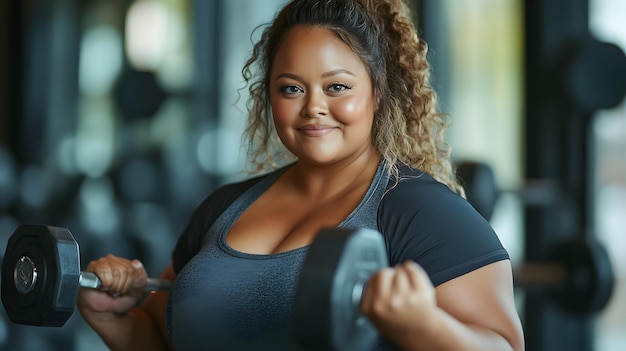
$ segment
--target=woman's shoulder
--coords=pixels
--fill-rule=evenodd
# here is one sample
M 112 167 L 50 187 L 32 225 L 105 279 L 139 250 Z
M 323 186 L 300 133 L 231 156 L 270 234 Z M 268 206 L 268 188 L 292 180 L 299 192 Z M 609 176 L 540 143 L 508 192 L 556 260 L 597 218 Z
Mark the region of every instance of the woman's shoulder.
M 486 219 L 476 211 L 468 201 L 426 173 L 415 170 L 405 169 L 400 171 L 398 181 L 391 180 L 388 190 L 381 201 L 378 211 L 378 227 L 385 237 L 388 246 L 390 262 L 396 264 L 412 258 L 425 268 L 434 284 L 437 285 L 489 263 L 509 257 L 494 230 Z
M 417 220 L 426 227 L 432 226 L 453 231 L 463 228 L 467 229 L 471 228 L 485 230 L 490 230 L 490 226 L 487 220 L 481 215 L 476 210 L 467 200 L 428 174 L 419 170 L 404 167 L 399 169 L 399 178 L 389 180 L 388 188 L 380 203 L 378 212 L 379 218 L 383 223 L 410 220 Z

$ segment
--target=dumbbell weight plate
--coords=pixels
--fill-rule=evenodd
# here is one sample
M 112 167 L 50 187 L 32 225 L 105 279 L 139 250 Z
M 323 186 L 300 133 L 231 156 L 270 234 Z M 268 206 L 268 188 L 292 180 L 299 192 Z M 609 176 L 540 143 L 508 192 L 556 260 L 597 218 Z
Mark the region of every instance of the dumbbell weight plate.
M 548 255 L 548 261 L 554 264 L 559 264 L 565 269 L 566 273 L 563 280 L 559 286 L 551 291 L 552 299 L 565 310 L 574 314 L 587 315 L 601 311 L 609 302 L 614 286 L 614 274 L 608 253 L 603 245 L 593 239 L 585 240 L 575 239 L 557 243 Z
M 388 265 L 388 261 L 383 238 L 377 231 L 366 229 L 336 229 L 321 229 L 310 247 L 299 277 L 296 293 L 294 311 L 294 320 L 296 336 L 304 348 L 312 350 L 370 350 L 378 334 L 376 330 L 369 321 L 361 312 L 360 305 L 363 289 L 368 279 L 377 271 Z
M 78 245 L 68 230 L 62 228 L 31 225 L 21 225 L 9 239 L 2 264 L 1 298 L 9 319 L 14 323 L 38 326 L 62 326 L 72 314 L 77 297 L 80 268 Z

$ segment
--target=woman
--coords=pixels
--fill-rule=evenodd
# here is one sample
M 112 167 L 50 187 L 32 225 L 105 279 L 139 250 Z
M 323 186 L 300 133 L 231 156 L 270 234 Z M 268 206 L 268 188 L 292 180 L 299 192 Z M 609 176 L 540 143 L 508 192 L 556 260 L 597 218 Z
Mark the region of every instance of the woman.
M 262 175 L 217 189 L 197 207 L 175 248 L 171 265 L 160 276 L 174 281 L 171 291 L 151 294 L 140 304 L 147 275 L 140 262 L 109 256 L 90 263 L 86 270 L 97 273 L 108 292 L 80 289 L 78 306 L 82 315 L 112 350 L 206 349 L 229 350 L 261 349 L 297 350 L 291 315 L 295 284 L 308 247 L 321 227 L 368 227 L 383 233 L 391 265 L 372 276 L 364 292 L 361 309 L 381 334 L 376 350 L 524 350 L 523 337 L 514 303 L 511 268 L 508 255 L 488 223 L 463 199 L 463 190 L 457 182 L 451 166 L 449 146 L 444 142 L 445 121 L 436 109 L 436 95 L 428 83 L 429 66 L 426 60 L 426 44 L 419 39 L 401 0 L 295 0 L 288 3 L 264 31 L 243 71 L 251 92 L 250 115 L 247 131 L 251 162 Z

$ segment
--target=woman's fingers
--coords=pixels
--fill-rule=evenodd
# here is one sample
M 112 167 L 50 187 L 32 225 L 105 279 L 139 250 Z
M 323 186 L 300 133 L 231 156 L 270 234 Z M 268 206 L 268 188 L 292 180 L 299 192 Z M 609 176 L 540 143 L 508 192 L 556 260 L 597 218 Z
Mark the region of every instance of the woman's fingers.
M 137 260 L 129 260 L 111 255 L 108 255 L 91 262 L 85 270 L 93 272 L 98 276 L 101 281 L 101 290 L 105 291 L 114 296 L 122 295 L 127 293 L 132 289 L 136 290 L 145 286 L 146 280 L 146 274 L 142 264 Z
M 424 317 L 436 307 L 435 298 L 435 290 L 426 272 L 416 263 L 409 261 L 395 267 L 382 269 L 370 278 L 364 291 L 361 308 L 363 313 L 370 319 L 383 335 L 393 332 L 398 332 L 411 326 L 415 326 L 415 319 Z
M 125 313 L 135 306 L 143 298 L 147 279 L 146 271 L 140 261 L 136 260 L 129 260 L 111 255 L 107 255 L 89 263 L 85 270 L 86 271 L 95 273 L 101 281 L 101 289 L 79 289 L 77 305 L 83 315 L 93 313 Z
M 407 261 L 398 267 L 398 271 L 401 271 L 405 274 L 401 274 L 408 280 L 411 291 L 419 291 L 425 294 L 430 295 L 426 298 L 432 298 L 434 303 L 435 291 L 431 281 L 426 271 L 419 265 L 413 261 Z

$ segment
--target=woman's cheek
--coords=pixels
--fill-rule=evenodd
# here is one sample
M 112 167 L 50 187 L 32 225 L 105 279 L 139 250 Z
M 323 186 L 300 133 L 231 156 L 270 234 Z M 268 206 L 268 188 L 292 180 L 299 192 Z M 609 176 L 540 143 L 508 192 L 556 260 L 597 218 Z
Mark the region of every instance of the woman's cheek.
M 353 96 L 343 101 L 337 107 L 336 112 L 337 110 L 336 118 L 340 120 L 342 123 L 349 124 L 353 122 L 361 121 L 368 118 L 373 119 L 373 107 L 371 101 L 363 97 Z
M 278 126 L 287 124 L 291 124 L 292 116 L 294 108 L 290 104 L 286 104 L 279 101 L 272 103 L 272 113 L 274 120 L 275 125 Z

